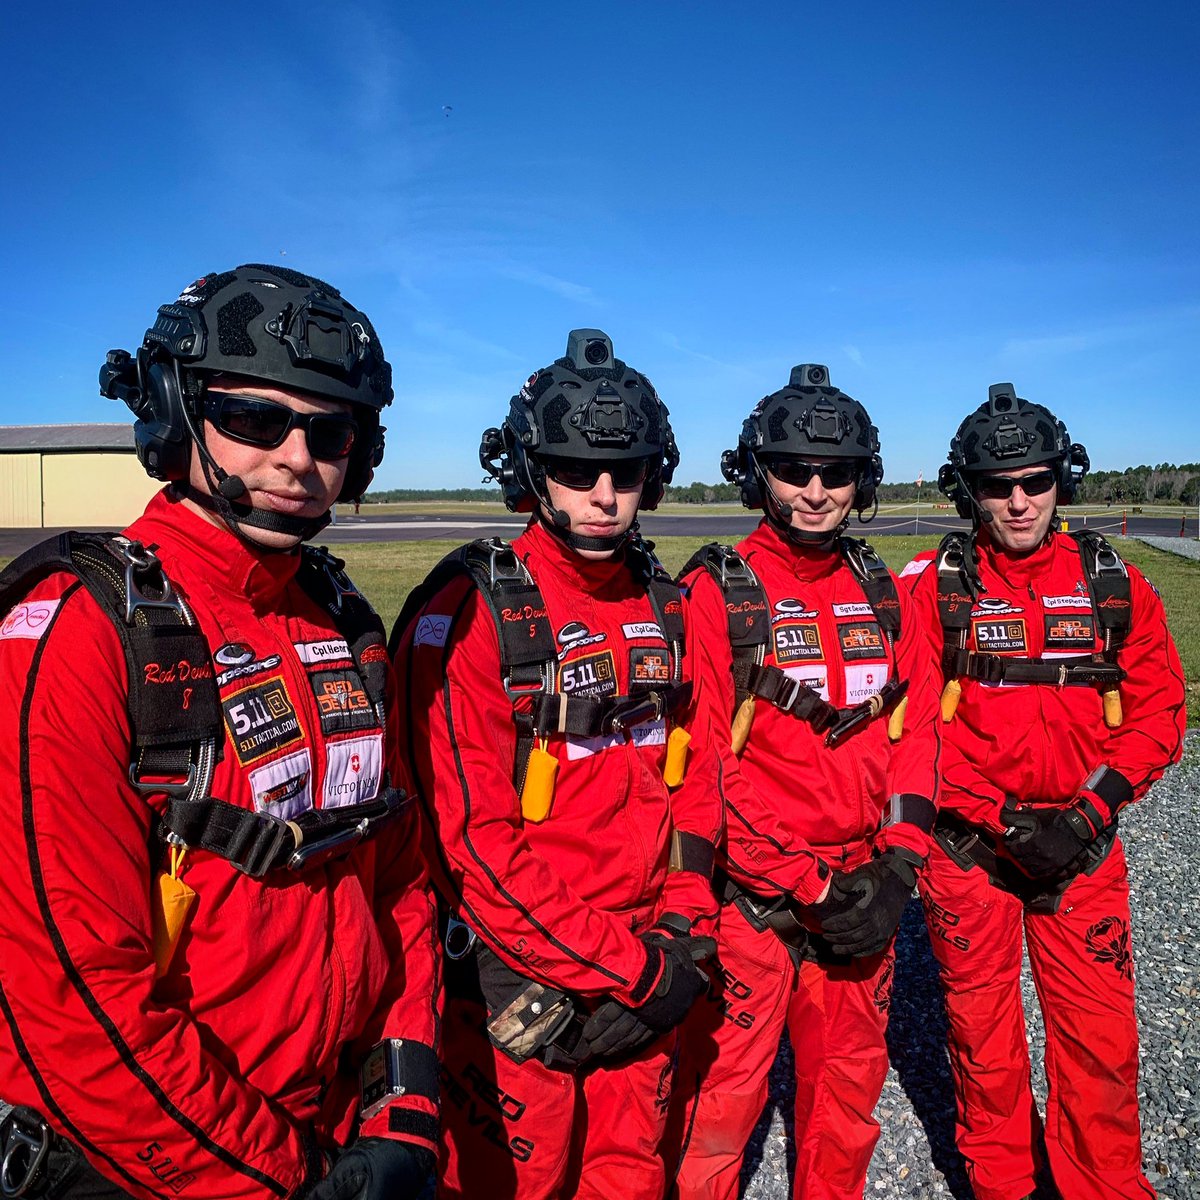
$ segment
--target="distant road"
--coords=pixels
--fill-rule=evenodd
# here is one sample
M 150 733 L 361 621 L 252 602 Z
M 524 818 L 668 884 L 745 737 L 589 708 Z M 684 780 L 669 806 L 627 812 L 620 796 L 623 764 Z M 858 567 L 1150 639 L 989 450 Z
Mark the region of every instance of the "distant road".
M 493 535 L 512 539 L 525 527 L 525 518 L 510 514 L 467 513 L 462 515 L 432 514 L 353 515 L 339 512 L 337 523 L 326 528 L 316 540 L 326 544 L 419 541 L 438 539 L 466 540 Z M 757 525 L 757 514 L 746 512 L 725 514 L 667 515 L 645 514 L 640 523 L 647 537 L 683 536 L 697 539 L 735 541 L 749 533 Z M 865 527 L 852 520 L 849 531 L 854 536 L 921 535 L 937 538 L 951 529 L 966 529 L 968 523 L 943 510 L 931 515 L 880 515 Z M 13 557 L 45 538 L 63 531 L 56 529 L 0 529 L 0 557 Z M 1179 530 L 1179 517 L 1137 516 L 1128 517 L 1129 536 L 1175 536 Z M 1121 534 L 1121 513 L 1104 513 L 1083 518 L 1069 517 L 1072 529 L 1087 527 L 1112 535 Z M 1187 520 L 1186 536 L 1196 537 L 1196 519 L 1194 515 Z

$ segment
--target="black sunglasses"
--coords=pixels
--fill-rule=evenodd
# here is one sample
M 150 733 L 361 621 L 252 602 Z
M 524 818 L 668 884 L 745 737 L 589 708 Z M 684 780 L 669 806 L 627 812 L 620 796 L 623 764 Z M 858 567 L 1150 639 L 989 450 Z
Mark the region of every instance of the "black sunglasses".
M 588 490 L 595 487 L 601 474 L 611 474 L 614 490 L 630 490 L 646 482 L 650 472 L 651 460 L 647 458 L 605 461 L 562 458 L 547 458 L 543 464 L 546 475 L 555 482 L 573 490 Z
M 988 475 L 976 477 L 974 489 L 978 498 L 992 500 L 1004 500 L 1010 497 L 1015 487 L 1019 486 L 1027 496 L 1035 496 L 1047 493 L 1057 484 L 1058 472 L 1051 470 L 1046 470 L 1019 477 L 1000 475 Z
M 347 458 L 356 442 L 359 426 L 349 415 L 318 412 L 300 413 L 284 405 L 249 395 L 209 391 L 205 395 L 203 403 L 204 414 L 222 434 L 245 444 L 271 449 L 279 447 L 295 427 L 304 428 L 308 449 L 315 460 L 335 461 Z
M 835 489 L 845 487 L 857 481 L 859 464 L 851 460 L 841 460 L 823 463 L 810 463 L 799 459 L 782 457 L 762 460 L 764 468 L 779 481 L 790 486 L 806 487 L 814 476 L 818 476 L 826 489 Z

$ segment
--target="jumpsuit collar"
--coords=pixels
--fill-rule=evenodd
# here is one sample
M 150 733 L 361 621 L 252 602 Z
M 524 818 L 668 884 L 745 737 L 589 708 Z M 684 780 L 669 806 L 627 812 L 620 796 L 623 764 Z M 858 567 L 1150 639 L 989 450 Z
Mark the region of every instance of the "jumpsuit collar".
M 159 492 L 150 502 L 142 516 L 130 527 L 128 534 L 150 547 L 161 544 L 167 560 L 182 558 L 190 571 L 197 572 L 212 586 L 245 595 L 257 610 L 269 609 L 276 603 L 297 572 L 300 562 L 299 548 L 287 552 L 255 550 L 222 525 L 215 525 L 196 512 L 169 487 Z
M 764 517 L 756 529 L 746 540 L 745 549 L 767 555 L 802 582 L 808 583 L 833 575 L 842 564 L 841 554 L 835 549 L 827 550 L 803 545 L 790 541 Z
M 543 528 L 535 515 L 526 530 L 517 540 L 514 547 L 521 558 L 527 562 L 532 555 L 536 564 L 533 575 L 547 571 L 566 588 L 602 598 L 614 598 L 618 595 L 627 595 L 632 591 L 633 578 L 626 564 L 623 552 L 619 549 L 610 559 L 596 560 L 586 559 Z
M 977 539 L 977 551 L 981 564 L 986 564 L 1010 587 L 1028 589 L 1035 580 L 1045 576 L 1055 556 L 1056 535 L 1052 530 L 1042 544 L 1027 554 L 1011 554 L 1000 547 L 982 530 Z

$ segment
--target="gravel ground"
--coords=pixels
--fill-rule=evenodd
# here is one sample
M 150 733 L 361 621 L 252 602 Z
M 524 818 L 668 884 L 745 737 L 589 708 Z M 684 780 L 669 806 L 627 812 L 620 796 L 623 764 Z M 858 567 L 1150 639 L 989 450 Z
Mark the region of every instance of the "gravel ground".
M 1154 548 L 1194 560 L 1200 561 L 1200 539 L 1187 537 L 1140 537 L 1136 539 Z
M 1169 771 L 1146 798 L 1121 817 L 1133 892 L 1133 932 L 1141 1045 L 1140 1096 L 1145 1171 L 1163 1200 L 1193 1200 L 1200 1191 L 1200 1019 L 1200 903 L 1196 883 L 1200 869 L 1200 730 L 1188 735 L 1183 762 Z M 883 1129 L 871 1166 L 866 1194 L 870 1198 L 973 1197 L 953 1140 L 953 1094 L 945 1048 L 945 1018 L 920 904 L 912 900 L 900 927 L 889 1041 L 892 1065 L 876 1114 Z M 785 1200 L 791 1194 L 787 1129 L 792 1123 L 791 1054 L 785 1043 L 772 1069 L 770 1101 L 751 1141 L 743 1175 L 743 1196 L 755 1200 Z M 1045 1090 L 1039 1071 L 1045 1039 L 1027 963 L 1023 985 L 1038 1102 L 1044 1108 Z M 1051 1186 L 1042 1186 L 1037 1200 L 1058 1196 Z

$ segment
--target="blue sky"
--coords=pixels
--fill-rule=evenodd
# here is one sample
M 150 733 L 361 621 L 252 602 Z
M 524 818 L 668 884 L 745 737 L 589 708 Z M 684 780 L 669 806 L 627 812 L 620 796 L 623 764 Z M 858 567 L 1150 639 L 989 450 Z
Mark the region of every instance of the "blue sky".
M 836 384 L 865 403 L 881 430 L 887 478 L 934 477 L 956 423 L 1001 379 L 1058 412 L 1099 469 L 1200 459 L 1195 379 L 1200 313 L 1197 220 L 1200 9 L 1182 4 L 957 3 L 747 4 L 737 17 L 728 3 L 293 3 L 286 5 L 5 5 L 0 27 L 5 54 L 2 211 L 7 285 L 0 297 L 0 423 L 120 420 L 127 410 L 98 396 L 95 375 L 108 347 L 134 347 L 160 305 L 198 275 L 242 262 L 276 262 L 328 278 L 373 318 L 395 370 L 397 390 L 378 487 L 476 484 L 478 433 L 503 418 L 509 397 L 531 371 L 563 353 L 568 328 L 597 325 L 612 336 L 618 355 L 651 377 L 670 409 L 683 457 L 677 481 L 712 480 L 747 411 L 800 361 L 826 362 Z

